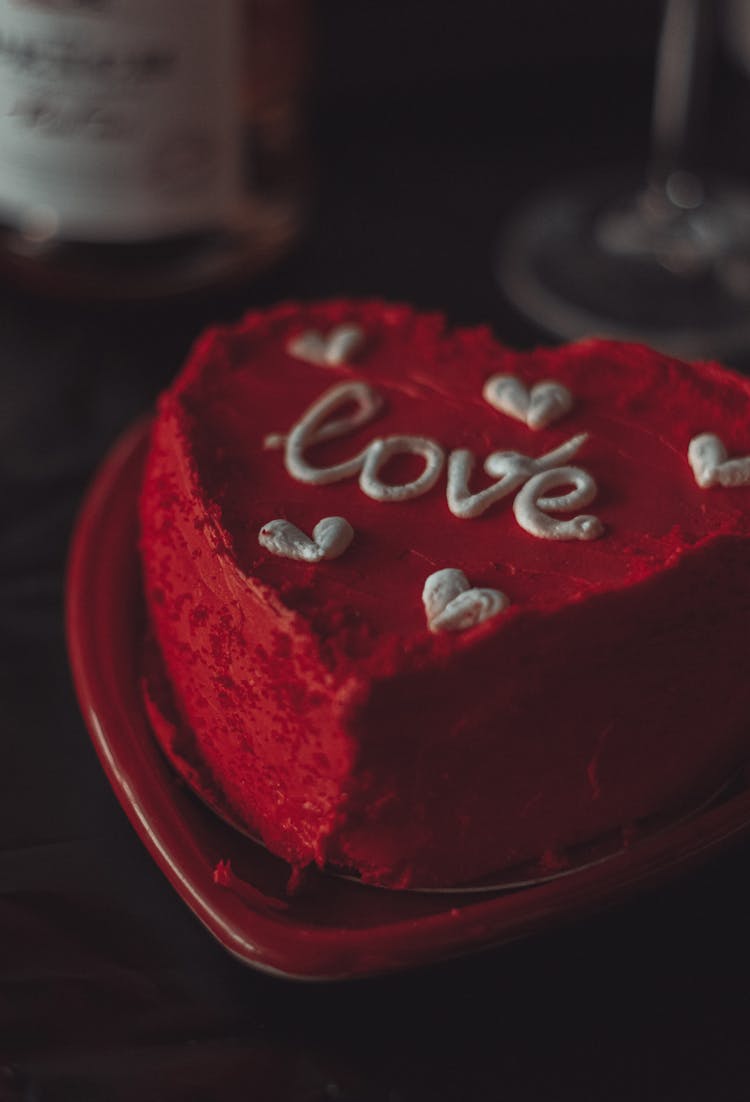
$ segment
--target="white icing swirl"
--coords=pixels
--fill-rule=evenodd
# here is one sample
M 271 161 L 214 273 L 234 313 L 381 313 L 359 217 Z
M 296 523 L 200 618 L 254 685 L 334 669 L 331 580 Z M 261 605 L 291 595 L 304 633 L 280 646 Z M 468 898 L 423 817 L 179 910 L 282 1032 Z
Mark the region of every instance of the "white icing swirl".
M 467 449 L 456 450 L 449 456 L 447 498 L 450 511 L 456 516 L 463 519 L 472 519 L 484 513 L 491 505 L 516 491 L 526 480 L 539 471 L 550 469 L 572 458 L 587 439 L 587 434 L 583 433 L 575 436 L 555 449 L 536 458 L 510 451 L 492 453 L 485 461 L 484 469 L 487 474 L 500 480 L 495 484 L 475 494 L 470 493 L 468 484 L 475 464 L 475 456 Z
M 360 489 L 372 499 L 385 502 L 398 502 L 418 497 L 432 488 L 440 475 L 445 461 L 445 451 L 435 442 L 428 438 L 403 435 L 396 435 L 376 440 L 367 447 L 359 482 Z M 379 472 L 387 461 L 399 454 L 421 455 L 425 461 L 424 470 L 418 478 L 408 483 L 390 485 L 379 479 Z
M 302 482 L 321 485 L 337 481 L 355 475 L 363 466 L 370 446 L 363 449 L 349 460 L 325 468 L 316 468 L 305 460 L 305 451 L 313 444 L 343 436 L 371 420 L 383 407 L 383 399 L 372 387 L 363 382 L 348 382 L 334 386 L 324 393 L 306 412 L 289 433 L 285 442 L 285 467 L 292 477 Z M 355 407 L 354 411 L 343 417 L 326 422 L 330 415 L 341 407 L 353 403 Z
M 472 519 L 481 515 L 496 502 L 511 494 L 523 484 L 533 471 L 533 467 L 527 457 L 515 453 L 496 453 L 496 457 L 503 454 L 506 461 L 505 469 L 501 472 L 496 466 L 491 473 L 501 476 L 495 484 L 473 494 L 469 491 L 469 481 L 476 462 L 474 454 L 469 449 L 457 449 L 450 454 L 448 464 L 447 500 L 450 511 L 455 516 L 464 519 Z
M 540 538 L 559 540 L 579 539 L 584 540 L 596 539 L 603 534 L 603 526 L 596 516 L 580 515 L 568 520 L 561 520 L 547 516 L 549 512 L 567 511 L 588 505 L 596 495 L 597 487 L 592 477 L 580 467 L 564 466 L 541 472 L 533 476 L 517 494 L 513 507 L 516 519 L 521 527 L 530 534 Z M 571 484 L 575 487 L 567 494 L 549 497 L 542 496 L 547 490 Z
M 322 485 L 342 480 L 359 474 L 359 486 L 365 494 L 375 500 L 386 502 L 398 502 L 418 497 L 433 487 L 440 475 L 445 461 L 444 449 L 433 440 L 424 437 L 397 435 L 374 440 L 350 459 L 328 467 L 314 467 L 305 457 L 306 450 L 314 444 L 345 435 L 371 420 L 383 407 L 383 400 L 375 390 L 364 382 L 346 382 L 330 388 L 304 414 L 284 439 L 278 433 L 266 436 L 264 443 L 267 448 L 279 446 L 283 439 L 285 450 L 285 465 L 288 472 L 295 479 L 309 484 Z M 380 479 L 379 472 L 388 460 L 398 454 L 417 454 L 425 458 L 425 468 L 418 478 L 406 484 L 390 485 Z M 330 420 L 330 415 L 343 406 L 354 404 L 354 410 L 345 416 Z

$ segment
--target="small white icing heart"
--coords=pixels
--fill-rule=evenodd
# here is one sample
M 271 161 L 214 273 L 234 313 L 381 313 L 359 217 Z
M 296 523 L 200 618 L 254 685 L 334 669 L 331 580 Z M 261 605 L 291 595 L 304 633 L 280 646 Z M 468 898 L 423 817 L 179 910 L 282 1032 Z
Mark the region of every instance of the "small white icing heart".
M 287 349 L 290 355 L 320 366 L 338 366 L 346 362 L 361 344 L 364 338 L 364 334 L 361 328 L 354 324 L 343 324 L 334 328 L 325 336 L 314 330 L 309 330 L 299 333 L 288 342 Z
M 509 603 L 508 599 L 502 592 L 489 588 L 472 588 L 463 572 L 453 568 L 446 568 L 432 574 L 426 579 L 422 595 L 428 626 L 431 632 L 448 631 L 463 631 L 475 626 L 494 616 L 506 608 Z
M 285 519 L 275 519 L 264 525 L 258 536 L 259 544 L 275 555 L 312 563 L 339 557 L 348 547 L 355 533 L 348 521 L 341 517 L 326 517 L 316 524 L 311 539 L 295 525 Z
M 541 429 L 565 415 L 573 407 L 573 396 L 564 385 L 554 381 L 543 381 L 536 384 L 529 390 L 519 378 L 509 375 L 494 375 L 487 380 L 483 388 L 483 397 L 494 408 L 524 423 L 533 430 Z
M 708 488 L 717 484 L 726 487 L 750 484 L 750 456 L 729 459 L 727 450 L 721 439 L 714 434 L 704 433 L 693 438 L 690 442 L 688 452 L 688 459 L 698 485 L 702 488 Z

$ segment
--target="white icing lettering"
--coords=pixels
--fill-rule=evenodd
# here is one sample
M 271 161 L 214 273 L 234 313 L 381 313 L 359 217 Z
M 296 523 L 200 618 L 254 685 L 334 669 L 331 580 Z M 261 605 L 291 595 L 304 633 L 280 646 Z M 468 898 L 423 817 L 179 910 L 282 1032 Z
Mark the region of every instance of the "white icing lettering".
M 354 324 L 343 324 L 333 329 L 325 336 L 314 330 L 305 331 L 292 338 L 287 345 L 287 350 L 290 355 L 319 366 L 339 366 L 346 362 L 360 346 L 365 338 L 361 328 Z
M 475 494 L 470 493 L 468 485 L 476 461 L 473 453 L 467 449 L 456 450 L 449 456 L 447 498 L 450 511 L 459 518 L 472 519 L 484 513 L 491 505 L 514 492 L 529 478 L 539 471 L 550 469 L 572 457 L 587 439 L 587 434 L 583 433 L 575 436 L 554 450 L 535 459 L 516 452 L 494 452 L 485 460 L 484 469 L 487 474 L 500 480 L 495 484 Z
M 500 591 L 489 588 L 473 588 L 462 571 L 451 567 L 433 573 L 426 579 L 422 596 L 429 630 L 435 633 L 441 631 L 464 631 L 496 615 L 509 605 L 508 598 Z
M 439 478 L 445 461 L 445 453 L 441 446 L 429 438 L 403 435 L 396 435 L 373 441 L 350 459 L 328 467 L 313 467 L 305 457 L 306 450 L 314 444 L 345 435 L 371 420 L 382 408 L 383 400 L 374 389 L 364 382 L 347 382 L 332 387 L 305 412 L 286 437 L 276 433 L 266 437 L 263 444 L 269 449 L 284 443 L 286 469 L 293 478 L 306 483 L 321 485 L 339 481 L 359 474 L 359 486 L 366 495 L 378 501 L 395 502 L 412 499 L 429 491 Z M 379 473 L 386 462 L 397 454 L 414 454 L 424 456 L 425 468 L 418 478 L 408 483 L 390 485 L 379 479 Z M 354 404 L 353 413 L 329 421 L 332 414 L 343 406 Z
M 702 488 L 709 488 L 715 485 L 730 487 L 750 484 L 750 456 L 729 459 L 727 450 L 721 439 L 714 434 L 704 433 L 693 438 L 690 442 L 688 452 L 688 459 L 698 485 Z
M 436 484 L 445 463 L 445 450 L 431 438 L 408 435 L 395 435 L 373 440 L 351 458 L 327 467 L 312 466 L 305 454 L 314 444 L 344 436 L 368 422 L 382 410 L 383 400 L 373 388 L 360 380 L 334 385 L 312 404 L 286 436 L 279 433 L 268 434 L 263 442 L 266 448 L 284 447 L 286 469 L 292 478 L 311 485 L 323 485 L 358 476 L 361 491 L 374 500 L 391 503 L 409 500 L 425 494 Z M 468 487 L 476 459 L 469 449 L 458 449 L 451 453 L 448 464 L 447 503 L 454 516 L 467 519 L 478 517 L 495 503 L 533 482 L 534 489 L 517 497 L 513 510 L 522 527 L 537 537 L 556 539 L 594 539 L 604 531 L 597 518 L 579 517 L 564 521 L 544 516 L 544 510 L 561 511 L 591 500 L 597 491 L 593 479 L 578 468 L 564 467 L 588 438 L 583 432 L 535 459 L 514 451 L 495 451 L 484 461 L 485 472 L 497 482 L 473 495 Z M 424 468 L 418 478 L 406 483 L 388 484 L 379 476 L 386 462 L 399 454 L 414 454 L 424 458 Z M 541 492 L 538 476 L 544 473 L 554 476 L 543 485 L 563 485 L 560 475 L 574 470 L 576 491 L 563 497 L 536 500 Z M 332 416 L 344 406 L 354 407 L 343 416 Z
M 276 555 L 312 563 L 316 563 L 324 559 L 333 559 L 339 557 L 348 547 L 352 540 L 354 532 L 348 521 L 341 517 L 326 517 L 316 524 L 311 539 L 295 525 L 284 519 L 273 520 L 263 526 L 258 535 L 259 543 L 267 550 Z
M 581 433 L 575 435 L 561 445 L 549 452 L 531 461 L 534 465 L 536 470 L 546 470 L 564 464 L 578 452 L 581 447 L 588 439 L 588 433 Z M 484 467 L 487 474 L 493 477 L 499 476 L 506 470 L 508 462 L 520 453 L 508 452 L 495 452 L 490 454 L 485 462 Z
M 520 526 L 531 535 L 541 538 L 560 540 L 592 540 L 602 535 L 604 529 L 598 518 L 588 515 L 580 515 L 568 520 L 560 520 L 548 516 L 548 512 L 566 512 L 589 504 L 596 495 L 597 487 L 592 477 L 581 468 L 566 466 L 543 471 L 533 476 L 519 492 L 514 502 L 514 514 Z M 575 488 L 570 493 L 549 497 L 543 496 L 548 490 L 570 484 Z
M 305 460 L 305 450 L 316 443 L 345 435 L 371 420 L 382 408 L 383 400 L 373 388 L 362 382 L 349 382 L 334 386 L 312 405 L 291 430 L 285 441 L 285 466 L 290 475 L 300 481 L 313 484 L 325 484 L 351 477 L 362 469 L 369 448 L 362 450 L 349 460 L 324 468 L 315 468 Z M 353 403 L 356 409 L 348 415 L 334 420 L 328 420 L 329 416 L 341 407 Z
M 519 378 L 509 375 L 497 375 L 489 378 L 484 385 L 483 397 L 494 408 L 526 424 L 530 429 L 539 430 L 564 416 L 573 407 L 573 398 L 571 392 L 563 385 L 555 381 L 547 380 L 537 383 L 529 390 Z
M 507 459 L 507 465 L 502 472 L 496 469 L 493 473 L 500 476 L 498 481 L 483 490 L 473 494 L 469 490 L 469 481 L 476 462 L 474 454 L 469 449 L 457 449 L 449 455 L 448 470 L 447 500 L 450 511 L 454 516 L 464 519 L 472 519 L 484 513 L 491 505 L 509 495 L 519 488 L 534 471 L 528 458 L 515 453 L 504 453 Z
M 364 462 L 359 481 L 360 488 L 366 495 L 377 501 L 392 502 L 408 500 L 422 495 L 434 486 L 441 473 L 445 459 L 444 450 L 429 438 L 401 435 L 395 435 L 373 441 L 366 450 Z M 421 455 L 425 461 L 425 467 L 419 478 L 404 484 L 386 484 L 378 476 L 385 462 L 399 454 Z

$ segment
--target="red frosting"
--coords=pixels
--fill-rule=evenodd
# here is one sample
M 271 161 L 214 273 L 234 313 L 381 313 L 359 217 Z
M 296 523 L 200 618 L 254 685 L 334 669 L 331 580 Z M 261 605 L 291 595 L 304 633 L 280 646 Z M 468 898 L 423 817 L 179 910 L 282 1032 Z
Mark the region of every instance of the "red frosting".
M 568 848 L 690 800 L 715 787 L 745 751 L 750 698 L 746 641 L 750 599 L 750 486 L 699 488 L 687 461 L 688 443 L 700 432 L 718 433 L 731 456 L 750 454 L 750 384 L 713 365 L 690 366 L 642 347 L 597 341 L 523 354 L 500 347 L 485 328 L 446 332 L 442 318 L 380 303 L 338 302 L 253 313 L 235 328 L 208 332 L 159 406 L 142 494 L 142 548 L 148 609 L 171 692 L 152 690 L 151 714 L 160 742 L 185 777 L 294 866 L 314 862 L 356 869 L 365 879 L 397 886 L 461 883 L 542 855 L 563 862 Z M 343 438 L 311 447 L 309 460 L 320 467 L 349 458 L 377 436 L 417 434 L 477 455 L 472 491 L 490 484 L 481 464 L 492 451 L 513 450 L 537 457 L 583 431 L 590 435 L 573 461 L 596 479 L 598 497 L 584 510 L 602 521 L 605 534 L 592 542 L 537 539 L 519 526 L 509 496 L 475 519 L 457 519 L 447 509 L 445 471 L 431 491 L 411 501 L 383 504 L 364 495 L 355 478 L 316 487 L 288 475 L 282 450 L 263 446 L 269 433 L 285 433 L 331 385 L 365 379 L 386 401 L 378 418 Z M 421 597 L 426 576 L 447 566 L 461 569 L 472 585 L 498 588 L 511 600 L 507 611 L 464 633 L 429 632 Z M 486 378 L 498 373 L 564 383 L 574 395 L 573 411 L 540 432 L 492 408 L 481 396 Z M 345 516 L 356 535 L 342 557 L 312 565 L 274 555 L 259 545 L 258 531 L 273 518 L 287 518 L 309 534 L 321 517 Z M 288 353 L 289 338 L 309 329 L 324 332 L 343 322 L 359 324 L 366 338 L 345 367 L 317 366 Z M 408 481 L 420 472 L 423 460 L 407 456 L 385 468 L 388 481 Z

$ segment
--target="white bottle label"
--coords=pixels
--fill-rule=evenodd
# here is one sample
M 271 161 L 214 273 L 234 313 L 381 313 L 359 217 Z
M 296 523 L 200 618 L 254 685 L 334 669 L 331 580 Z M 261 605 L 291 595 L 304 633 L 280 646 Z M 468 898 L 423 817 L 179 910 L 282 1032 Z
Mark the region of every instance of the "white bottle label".
M 144 240 L 211 228 L 238 206 L 242 192 L 241 90 L 243 34 L 241 0 L 0 0 L 0 219 L 40 239 L 50 236 L 89 242 Z

